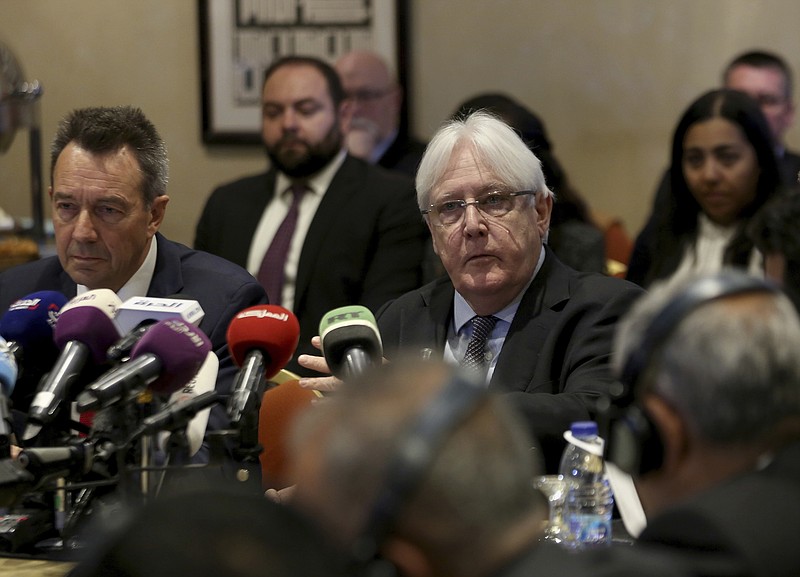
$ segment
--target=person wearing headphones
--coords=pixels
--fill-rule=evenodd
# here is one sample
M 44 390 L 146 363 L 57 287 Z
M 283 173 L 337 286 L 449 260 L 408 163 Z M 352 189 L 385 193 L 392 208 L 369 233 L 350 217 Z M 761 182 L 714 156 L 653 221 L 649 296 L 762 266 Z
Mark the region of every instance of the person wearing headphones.
M 609 460 L 633 476 L 649 523 L 638 539 L 638 547 L 665 552 L 688 562 L 700 575 L 800 575 L 800 550 L 796 546 L 796 515 L 800 507 L 800 355 L 800 320 L 790 300 L 772 283 L 728 270 L 685 282 L 656 285 L 619 323 L 614 346 L 614 367 L 623 384 L 629 406 L 624 414 L 611 422 Z
M 402 359 L 384 365 L 343 383 L 336 393 L 302 414 L 294 425 L 290 447 L 290 469 L 295 485 L 290 489 L 267 495 L 312 517 L 355 561 L 354 574 L 366 577 L 394 574 L 404 577 L 521 577 L 531 575 L 572 575 L 602 577 L 643 575 L 685 576 L 683 569 L 665 557 L 656 564 L 628 548 L 613 556 L 603 551 L 584 557 L 539 542 L 547 519 L 547 503 L 531 482 L 541 472 L 526 425 L 507 398 L 490 391 L 473 375 L 439 360 Z

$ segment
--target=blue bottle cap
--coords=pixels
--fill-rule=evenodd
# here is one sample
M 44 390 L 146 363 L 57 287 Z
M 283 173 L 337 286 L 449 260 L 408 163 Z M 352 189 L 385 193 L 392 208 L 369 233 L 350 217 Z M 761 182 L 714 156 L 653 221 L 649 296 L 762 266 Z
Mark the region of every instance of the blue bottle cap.
M 585 438 L 596 437 L 598 434 L 598 426 L 596 422 L 592 421 L 580 421 L 578 422 L 573 422 L 570 428 L 572 435 L 577 438 Z

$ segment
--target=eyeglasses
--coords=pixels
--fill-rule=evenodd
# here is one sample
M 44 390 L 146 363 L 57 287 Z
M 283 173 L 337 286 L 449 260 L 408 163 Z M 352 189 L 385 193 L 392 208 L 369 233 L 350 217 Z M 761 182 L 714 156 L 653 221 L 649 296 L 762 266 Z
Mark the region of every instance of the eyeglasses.
M 473 200 L 455 199 L 444 200 L 430 205 L 428 209 L 421 210 L 422 214 L 428 215 L 433 224 L 439 226 L 451 226 L 463 220 L 468 205 L 474 205 L 483 215 L 494 218 L 502 217 L 512 211 L 515 207 L 515 197 L 531 195 L 535 195 L 535 191 L 531 190 L 510 192 L 493 191 L 479 196 Z
M 758 103 L 760 107 L 765 108 L 780 106 L 784 105 L 788 99 L 784 96 L 766 93 L 761 93 L 752 95 L 753 99 Z
M 351 100 L 363 102 L 369 102 L 380 99 L 393 91 L 392 87 L 384 89 L 364 89 L 347 92 L 346 97 Z

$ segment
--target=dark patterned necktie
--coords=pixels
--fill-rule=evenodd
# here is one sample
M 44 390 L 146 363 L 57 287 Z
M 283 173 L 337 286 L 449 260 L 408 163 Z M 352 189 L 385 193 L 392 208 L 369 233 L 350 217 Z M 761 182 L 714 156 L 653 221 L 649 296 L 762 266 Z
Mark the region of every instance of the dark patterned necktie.
M 293 198 L 289 209 L 283 221 L 277 230 L 271 243 L 265 254 L 258 272 L 257 279 L 264 288 L 269 298 L 270 303 L 281 304 L 284 281 L 284 270 L 288 253 L 297 223 L 299 205 L 307 189 L 306 185 L 294 183 L 290 188 Z
M 462 364 L 466 369 L 479 373 L 485 373 L 486 369 L 486 360 L 485 349 L 488 338 L 498 319 L 493 316 L 474 316 L 472 322 L 473 331 Z

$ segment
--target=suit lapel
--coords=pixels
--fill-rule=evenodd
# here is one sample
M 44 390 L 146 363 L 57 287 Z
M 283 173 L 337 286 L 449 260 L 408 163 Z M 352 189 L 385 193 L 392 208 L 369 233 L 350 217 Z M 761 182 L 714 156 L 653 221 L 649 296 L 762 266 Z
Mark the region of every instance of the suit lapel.
M 180 293 L 184 287 L 182 275 L 180 258 L 177 252 L 177 247 L 158 232 L 153 239 L 157 244 L 157 255 L 156 264 L 151 282 L 147 292 L 147 296 L 163 298 Z
M 560 308 L 559 304 L 570 298 L 569 282 L 570 278 L 569 270 L 563 265 L 548 251 L 544 263 L 523 297 L 505 340 L 489 387 L 501 391 L 525 391 L 534 374 L 539 356 L 554 324 L 554 319 Z
M 454 293 L 454 288 L 449 279 L 443 279 L 443 281 L 433 284 L 430 291 L 421 292 L 424 307 L 422 316 L 413 315 L 413 318 L 404 319 L 404 325 L 409 334 L 414 335 L 408 342 L 425 343 L 432 343 L 436 354 L 444 351 L 448 330 L 452 317 Z
M 66 272 L 61 268 L 59 263 L 60 272 L 59 275 L 59 287 L 56 289 L 69 300 L 73 299 L 77 294 L 77 285 Z
M 275 195 L 277 172 L 272 167 L 263 177 L 257 185 L 244 191 L 246 196 L 241 203 L 240 212 L 237 217 L 237 225 L 234 230 L 227 231 L 235 245 L 231 252 L 232 254 L 241 255 L 240 260 L 233 261 L 246 269 L 251 244 L 255 235 L 256 230 L 267 207 Z
M 362 179 L 357 164 L 351 157 L 347 156 L 332 180 L 319 205 L 310 225 L 305 238 L 299 259 L 295 291 L 295 309 L 303 300 L 319 255 L 329 231 L 340 223 L 341 217 L 348 209 L 347 201 L 359 187 Z

